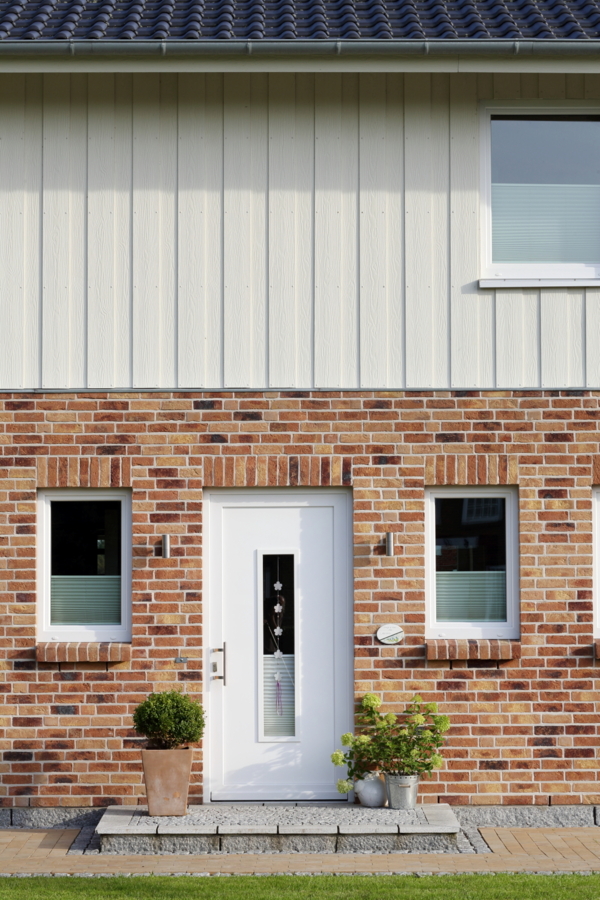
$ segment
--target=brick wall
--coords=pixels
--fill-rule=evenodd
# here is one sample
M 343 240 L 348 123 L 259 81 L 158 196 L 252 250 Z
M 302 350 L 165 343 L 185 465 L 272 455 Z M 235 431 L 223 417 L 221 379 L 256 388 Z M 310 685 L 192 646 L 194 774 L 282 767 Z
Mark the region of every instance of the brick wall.
M 138 741 L 130 726 L 132 708 L 151 690 L 177 686 L 201 696 L 202 586 L 202 486 L 344 485 L 353 487 L 355 536 L 356 692 L 377 691 L 394 710 L 415 692 L 439 701 L 453 719 L 445 768 L 421 789 L 428 799 L 460 803 L 600 803 L 596 674 L 592 628 L 592 485 L 600 482 L 599 392 L 527 392 L 167 393 L 4 395 L 0 396 L 0 691 L 0 803 L 4 805 L 76 805 L 135 804 L 143 794 Z M 37 487 L 130 486 L 133 497 L 133 639 L 131 659 L 75 650 L 61 662 L 35 648 L 35 575 L 36 491 Z M 522 638 L 519 654 L 503 653 L 454 653 L 451 661 L 426 650 L 424 635 L 424 486 L 436 484 L 514 484 L 519 486 Z M 385 620 L 403 623 L 407 640 L 396 648 L 375 644 L 373 632 Z M 383 533 L 396 531 L 396 558 L 384 557 Z M 171 534 L 172 558 L 160 558 L 160 535 Z M 196 753 L 194 796 L 201 797 L 202 762 Z

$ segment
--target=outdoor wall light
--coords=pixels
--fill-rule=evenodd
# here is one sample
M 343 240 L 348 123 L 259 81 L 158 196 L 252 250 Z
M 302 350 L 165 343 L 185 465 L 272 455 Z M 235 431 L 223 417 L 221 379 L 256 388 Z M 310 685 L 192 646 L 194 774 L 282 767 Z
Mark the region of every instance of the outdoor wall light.
M 170 535 L 162 535 L 162 558 L 170 558 Z
M 385 536 L 385 556 L 395 556 L 394 543 L 394 532 L 388 532 Z

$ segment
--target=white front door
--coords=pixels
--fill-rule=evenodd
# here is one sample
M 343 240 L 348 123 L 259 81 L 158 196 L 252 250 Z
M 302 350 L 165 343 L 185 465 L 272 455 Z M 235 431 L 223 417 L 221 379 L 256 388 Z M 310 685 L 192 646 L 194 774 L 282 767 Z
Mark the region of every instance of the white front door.
M 209 778 L 205 780 L 206 800 L 311 800 L 342 799 L 335 786 L 340 773 L 330 762 L 330 753 L 339 746 L 340 735 L 352 728 L 352 672 L 351 497 L 348 491 L 295 489 L 249 490 L 205 491 L 208 515 L 209 574 L 208 639 L 206 643 L 207 726 Z

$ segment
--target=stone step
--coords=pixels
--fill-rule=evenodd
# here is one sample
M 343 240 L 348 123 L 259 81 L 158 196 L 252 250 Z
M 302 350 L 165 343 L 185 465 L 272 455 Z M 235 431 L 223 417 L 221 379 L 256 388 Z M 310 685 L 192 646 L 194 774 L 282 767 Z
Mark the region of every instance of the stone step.
M 271 853 L 275 852 L 328 853 L 457 852 L 457 837 L 461 827 L 448 804 L 423 804 L 412 810 L 368 809 L 356 805 L 340 809 L 339 805 L 306 807 L 278 805 L 272 806 L 245 804 L 239 806 L 211 804 L 206 806 L 190 807 L 186 817 L 149 817 L 145 807 L 108 807 L 96 829 L 103 853 L 130 854 Z

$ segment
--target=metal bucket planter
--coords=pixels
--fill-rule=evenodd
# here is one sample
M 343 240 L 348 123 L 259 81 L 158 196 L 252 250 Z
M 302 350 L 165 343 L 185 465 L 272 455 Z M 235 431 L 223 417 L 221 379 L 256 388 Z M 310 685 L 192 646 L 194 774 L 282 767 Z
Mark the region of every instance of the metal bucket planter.
M 416 805 L 419 780 L 419 775 L 396 775 L 385 773 L 385 779 L 386 789 L 388 800 L 388 806 L 393 809 L 414 809 Z

